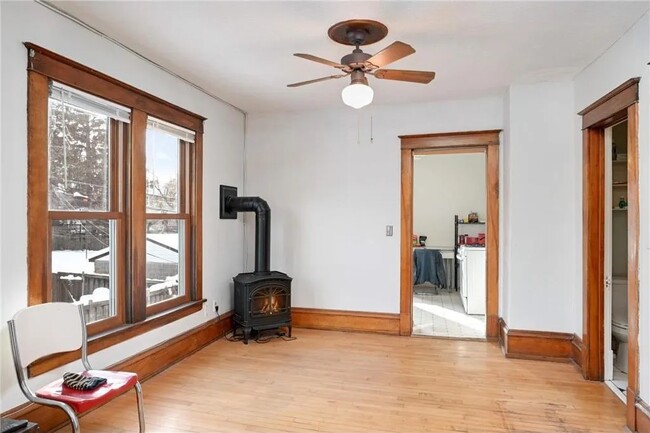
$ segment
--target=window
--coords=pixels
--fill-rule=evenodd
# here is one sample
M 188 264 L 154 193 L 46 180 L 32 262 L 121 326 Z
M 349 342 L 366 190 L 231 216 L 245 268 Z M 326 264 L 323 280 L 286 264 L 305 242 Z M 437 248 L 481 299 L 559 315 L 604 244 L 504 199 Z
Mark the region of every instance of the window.
M 26 44 L 29 51 L 28 76 L 28 138 L 29 154 L 28 219 L 29 305 L 52 301 L 82 304 L 91 337 L 89 351 L 93 352 L 93 342 L 127 329 L 131 337 L 139 326 L 144 331 L 199 310 L 201 306 L 201 156 L 203 118 L 32 44 Z
M 116 264 L 127 260 L 123 233 L 124 217 L 123 197 L 124 185 L 120 174 L 124 161 L 119 160 L 129 139 L 130 110 L 52 81 L 49 83 L 47 148 L 48 184 L 48 214 L 51 285 L 51 300 L 55 302 L 73 302 L 82 305 L 90 333 L 102 331 L 123 323 L 124 311 L 124 276 Z
M 189 169 L 186 163 L 189 159 L 191 147 L 194 142 L 194 133 L 167 123 L 161 120 L 149 117 L 147 124 L 146 140 L 146 258 L 147 292 L 146 303 L 148 311 L 156 311 L 160 309 L 159 304 L 168 299 L 177 301 L 187 298 L 188 265 L 187 261 L 189 248 L 191 215 L 188 208 L 187 191 Z

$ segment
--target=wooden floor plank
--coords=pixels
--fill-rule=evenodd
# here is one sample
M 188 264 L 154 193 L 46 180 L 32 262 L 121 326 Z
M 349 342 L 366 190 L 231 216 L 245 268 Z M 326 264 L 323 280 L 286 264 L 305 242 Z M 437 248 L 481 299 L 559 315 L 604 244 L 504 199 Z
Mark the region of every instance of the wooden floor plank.
M 265 344 L 243 344 L 219 340 L 146 382 L 144 388 L 147 429 L 148 433 L 207 432 L 477 432 L 622 432 L 625 421 L 625 407 L 603 384 L 585 381 L 572 364 L 506 359 L 495 343 L 294 329 L 295 341 L 275 340 Z M 134 393 L 129 393 L 81 419 L 83 433 L 117 433 L 138 431 Z

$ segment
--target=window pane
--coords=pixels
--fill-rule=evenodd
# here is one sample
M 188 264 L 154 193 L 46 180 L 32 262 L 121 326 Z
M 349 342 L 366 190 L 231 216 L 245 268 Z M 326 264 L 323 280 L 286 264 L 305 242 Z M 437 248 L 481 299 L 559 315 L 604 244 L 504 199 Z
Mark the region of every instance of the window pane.
M 48 142 L 49 162 L 49 209 L 54 210 L 75 210 L 108 211 L 109 198 L 110 166 L 109 143 L 109 120 L 107 116 L 77 107 L 64 100 L 49 97 L 49 137 Z
M 184 221 L 171 219 L 147 221 L 146 240 L 147 263 L 146 267 L 147 287 L 147 305 L 153 304 L 184 295 L 185 291 L 184 273 Z
M 148 128 L 146 135 L 146 213 L 178 213 L 179 186 L 179 157 L 180 139 L 159 129 Z
M 87 323 L 99 321 L 116 315 L 116 277 L 115 258 L 116 220 L 54 220 L 52 224 L 52 301 L 57 302 L 72 302 L 83 305 Z

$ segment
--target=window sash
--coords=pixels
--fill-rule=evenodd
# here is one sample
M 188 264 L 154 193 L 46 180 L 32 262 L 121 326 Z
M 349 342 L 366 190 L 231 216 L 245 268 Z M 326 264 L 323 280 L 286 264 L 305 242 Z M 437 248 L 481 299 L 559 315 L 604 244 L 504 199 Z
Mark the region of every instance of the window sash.
M 114 301 L 115 315 L 87 324 L 87 330 L 89 335 L 95 335 L 117 327 L 125 323 L 124 287 L 125 271 L 124 263 L 125 257 L 124 220 L 122 213 L 112 212 L 72 212 L 50 211 L 48 218 L 48 224 L 49 240 L 52 236 L 52 225 L 57 221 L 74 219 L 79 220 L 92 220 L 115 221 L 115 227 L 113 237 L 114 245 L 111 245 L 111 252 L 116 256 L 112 261 L 113 273 Z M 48 250 L 46 266 L 47 266 L 48 274 L 52 275 L 52 265 L 51 260 L 53 251 L 51 247 Z M 53 295 L 50 276 L 47 287 L 47 299 L 43 302 L 51 302 Z

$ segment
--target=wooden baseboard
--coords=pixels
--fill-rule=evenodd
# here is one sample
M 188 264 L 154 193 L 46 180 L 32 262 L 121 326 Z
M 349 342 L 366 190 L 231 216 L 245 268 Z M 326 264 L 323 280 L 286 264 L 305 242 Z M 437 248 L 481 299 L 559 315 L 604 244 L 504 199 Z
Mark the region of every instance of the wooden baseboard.
M 234 313 L 228 312 L 218 319 L 214 319 L 175 337 L 106 368 L 112 370 L 136 372 L 141 382 L 150 378 L 218 339 L 233 329 L 232 317 Z M 40 432 L 45 433 L 57 429 L 69 421 L 63 410 L 32 403 L 26 403 L 22 405 L 4 412 L 1 416 L 17 419 L 25 419 L 39 424 Z M 134 417 L 137 409 L 134 405 Z
M 504 355 L 508 358 L 529 359 L 559 362 L 574 362 L 579 365 L 582 365 L 583 342 L 575 334 L 555 332 L 541 331 L 519 330 L 509 329 L 504 320 L 500 317 L 499 322 L 499 341 Z
M 635 422 L 636 428 L 637 433 L 650 433 L 650 405 L 639 399 L 637 399 L 635 406 L 636 418 Z
M 573 360 L 578 367 L 582 368 L 583 362 L 583 358 L 585 349 L 584 344 L 582 340 L 578 335 L 574 334 L 572 341 L 573 355 Z
M 328 330 L 362 332 L 368 332 L 399 335 L 399 314 L 363 312 L 339 310 L 330 310 L 306 308 L 292 308 L 292 322 L 294 327 Z

